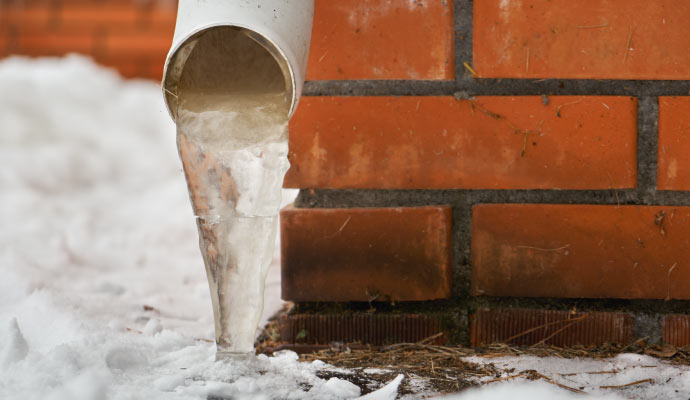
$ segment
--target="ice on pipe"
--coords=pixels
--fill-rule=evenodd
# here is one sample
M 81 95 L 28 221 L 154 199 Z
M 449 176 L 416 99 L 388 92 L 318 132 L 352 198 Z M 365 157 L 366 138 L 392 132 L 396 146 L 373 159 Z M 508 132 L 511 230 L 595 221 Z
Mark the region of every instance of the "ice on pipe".
M 176 116 L 178 149 L 183 166 L 193 210 L 197 220 L 200 247 L 206 269 L 213 306 L 218 356 L 253 352 L 256 329 L 262 313 L 266 274 L 271 263 L 277 230 L 283 178 L 288 169 L 288 120 L 289 104 L 283 73 L 269 52 L 243 32 L 233 28 L 218 28 L 206 32 L 196 41 L 184 68 L 177 90 L 177 105 Z
M 6 368 L 17 362 L 23 360 L 27 355 L 29 351 L 29 346 L 20 329 L 16 318 L 12 318 L 7 329 L 7 336 L 4 342 L 1 355 L 0 353 L 0 366 Z

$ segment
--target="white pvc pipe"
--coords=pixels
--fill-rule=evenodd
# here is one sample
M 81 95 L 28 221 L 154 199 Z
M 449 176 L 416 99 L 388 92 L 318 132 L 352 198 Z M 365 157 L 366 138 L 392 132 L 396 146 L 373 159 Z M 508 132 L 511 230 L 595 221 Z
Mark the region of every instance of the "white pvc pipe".
M 162 85 L 167 108 L 172 117 L 176 120 L 176 101 L 175 96 L 177 84 L 186 60 L 193 47 L 194 38 L 200 33 L 213 27 L 232 26 L 246 29 L 251 36 L 270 51 L 288 76 L 291 101 L 289 116 L 294 113 L 301 95 L 307 63 L 313 18 L 314 0 L 180 0 L 172 47 L 166 59 Z

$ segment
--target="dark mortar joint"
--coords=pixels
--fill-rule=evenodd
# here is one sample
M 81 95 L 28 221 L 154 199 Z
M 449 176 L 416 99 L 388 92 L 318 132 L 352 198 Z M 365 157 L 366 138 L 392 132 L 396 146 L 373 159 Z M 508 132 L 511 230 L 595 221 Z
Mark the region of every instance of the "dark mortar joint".
M 305 83 L 303 95 L 308 96 L 452 96 L 457 92 L 465 92 L 468 97 L 477 96 L 539 96 L 543 95 L 554 96 L 574 95 L 589 96 L 629 96 L 633 97 L 682 96 L 690 95 L 690 81 L 634 80 L 596 80 L 574 79 L 505 79 L 461 78 L 455 81 L 367 80 L 339 81 L 309 81 Z
M 637 164 L 638 174 L 637 178 L 638 190 L 642 192 L 640 196 L 643 204 L 647 200 L 654 202 L 657 185 L 658 130 L 658 114 L 659 116 L 658 98 L 654 97 L 640 97 L 638 101 L 637 124 L 637 135 L 638 139 L 637 148 Z
M 302 189 L 295 201 L 295 206 L 299 208 L 350 208 L 373 207 L 409 207 L 449 205 L 455 207 L 470 207 L 475 204 L 490 203 L 494 204 L 509 203 L 536 204 L 586 204 L 609 205 L 640 205 L 683 206 L 690 205 L 690 192 L 678 191 L 660 191 L 650 190 L 647 186 L 636 189 L 580 190 L 480 190 L 463 189 L 443 190 L 421 190 L 351 189 Z M 647 176 L 647 180 L 653 179 Z
M 633 333 L 635 338 L 644 339 L 646 343 L 653 344 L 661 344 L 662 342 L 661 316 L 657 313 L 637 313 L 634 318 Z

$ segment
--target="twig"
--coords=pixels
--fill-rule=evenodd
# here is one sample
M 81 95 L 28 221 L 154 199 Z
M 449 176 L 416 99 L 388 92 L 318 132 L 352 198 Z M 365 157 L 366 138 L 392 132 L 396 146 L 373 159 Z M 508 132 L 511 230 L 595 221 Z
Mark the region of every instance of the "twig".
M 549 252 L 553 252 L 562 250 L 567 249 L 570 245 L 571 244 L 566 244 L 566 245 L 556 248 L 542 248 L 530 246 L 525 246 L 519 245 L 521 246 L 514 246 L 517 248 L 531 249 L 534 250 Z
M 567 329 L 573 325 L 581 320 L 586 318 L 588 314 L 586 314 L 582 316 L 577 318 L 571 319 L 572 322 L 561 328 L 557 330 L 552 334 L 536 343 L 532 346 L 536 346 L 544 343 L 548 340 L 552 338 L 561 332 Z
M 477 74 L 477 73 L 467 62 L 463 62 L 464 67 L 473 75 L 471 76 L 476 76 Z
M 526 72 L 529 72 L 529 68 L 530 54 L 530 49 L 528 46 L 527 50 L 526 59 Z
M 608 26 L 608 23 L 602 23 L 604 24 L 596 25 L 592 25 L 578 26 L 575 28 L 580 29 L 587 29 L 596 28 L 600 28 Z
M 517 374 L 515 375 L 498 378 L 487 381 L 481 382 L 481 384 L 486 384 L 503 381 L 512 379 L 520 377 L 524 375 L 528 371 L 524 371 Z
M 583 319 L 588 315 L 586 314 L 579 317 L 571 319 L 556 321 L 544 324 L 527 330 L 519 334 L 510 337 L 510 338 L 503 340 L 503 342 L 508 343 L 515 339 L 526 335 L 535 331 L 555 325 L 563 323 L 567 323 L 573 321 Z
M 339 229 L 332 234 L 325 237 L 328 239 L 332 238 L 339 234 L 340 234 L 350 221 L 352 217 L 353 216 L 348 216 L 348 217 L 340 227 Z
M 436 339 L 444 335 L 444 332 L 439 332 L 435 334 L 419 341 L 415 343 L 421 345 L 431 342 Z
M 172 92 L 166 88 L 162 87 L 163 90 L 167 93 L 171 95 L 177 99 L 178 99 L 178 95 Z
M 575 373 L 557 374 L 560 376 L 573 376 L 581 374 L 595 375 L 612 374 L 616 374 L 620 372 L 619 370 L 613 370 L 603 371 L 583 372 L 579 373 Z
M 575 393 L 585 393 L 584 391 L 579 389 L 575 388 L 565 385 L 559 383 L 544 375 L 543 375 L 536 371 L 532 370 L 530 372 L 549 383 L 553 384 L 557 386 L 566 390 L 568 390 Z
M 677 262 L 671 266 L 667 272 L 667 295 L 665 299 L 667 301 L 671 299 L 670 293 L 670 289 L 671 283 L 670 276 L 672 272 L 676 267 L 677 266 Z
M 654 383 L 654 381 L 651 377 L 646 379 L 640 380 L 626 384 L 620 385 L 616 385 L 600 386 L 600 389 L 614 389 L 623 388 L 627 387 L 644 383 Z
M 471 107 L 475 107 L 490 117 L 495 119 L 498 120 L 507 120 L 507 118 L 503 115 L 496 113 L 485 108 L 481 105 L 476 102 L 471 102 L 470 105 Z M 511 126 L 512 128 L 512 123 Z
M 625 63 L 628 57 L 628 55 L 630 48 L 633 31 L 633 29 L 631 25 L 629 29 L 629 33 L 628 37 L 625 51 L 624 58 L 623 62 Z
M 566 106 L 573 105 L 581 102 L 581 100 L 576 100 L 578 101 L 574 101 L 557 106 L 556 115 L 559 119 L 561 116 L 561 109 Z
M 617 209 L 621 210 L 620 209 L 620 200 L 619 196 L 618 191 L 615 187 L 615 184 L 613 179 L 610 173 L 607 170 L 607 174 L 609 178 L 611 187 L 614 191 L 616 199 L 617 207 Z
M 350 221 L 352 217 L 353 216 L 348 216 L 348 218 L 346 220 L 339 229 L 338 232 L 339 233 L 341 233 L 345 227 Z

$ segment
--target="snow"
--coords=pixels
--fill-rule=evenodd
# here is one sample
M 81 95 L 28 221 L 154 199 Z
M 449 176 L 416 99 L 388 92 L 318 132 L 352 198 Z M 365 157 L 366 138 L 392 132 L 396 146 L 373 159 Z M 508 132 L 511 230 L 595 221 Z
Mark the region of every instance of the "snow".
M 376 391 L 360 397 L 361 400 L 392 400 L 396 399 L 398 392 L 398 388 L 405 375 L 399 374 L 395 379 L 381 388 Z
M 479 357 L 470 357 L 465 360 L 482 364 L 492 363 L 500 369 L 516 371 L 502 376 L 515 375 L 524 370 L 535 370 L 543 374 L 548 374 L 553 381 L 572 388 L 581 389 L 591 395 L 606 398 L 616 394 L 623 397 L 612 397 L 614 398 L 655 399 L 687 399 L 690 395 L 690 368 L 686 366 L 677 366 L 650 356 L 634 354 L 622 354 L 612 358 L 603 360 L 593 359 L 565 359 L 554 357 L 539 358 L 534 356 L 504 357 L 486 359 Z M 505 386 L 515 386 L 518 393 L 525 380 L 523 377 L 515 379 L 520 383 L 508 383 L 488 384 L 496 387 L 498 392 Z M 653 378 L 654 383 L 648 382 L 642 383 L 623 388 L 614 389 L 601 387 L 625 385 Z M 549 385 L 560 393 L 565 391 L 549 383 Z
M 317 373 L 334 369 L 321 361 L 299 363 L 294 352 L 221 362 L 215 362 L 214 327 L 209 291 L 188 196 L 175 145 L 175 128 L 164 108 L 159 86 L 145 81 L 128 81 L 80 56 L 57 59 L 10 58 L 0 62 L 0 215 L 0 356 L 0 399 L 205 399 L 209 396 L 262 399 L 341 399 L 359 396 L 359 388 L 340 377 L 322 380 Z M 506 377 L 532 368 L 564 385 L 583 388 L 595 398 L 688 399 L 690 392 L 690 370 L 645 356 L 625 355 L 606 360 L 569 360 L 528 357 L 487 358 L 473 357 L 468 360 L 515 370 Z M 550 383 L 517 378 L 491 383 L 449 398 L 462 399 L 568 399 L 574 395 Z M 266 305 L 263 320 L 280 308 L 278 259 L 275 253 L 266 288 Z M 419 378 L 400 376 L 389 386 L 366 398 L 376 400 L 393 399 L 401 378 L 419 384 Z M 600 389 L 650 378 L 655 381 L 620 389 Z M 606 370 L 619 372 L 608 374 L 590 374 Z M 288 200 L 296 194 L 284 191 Z

